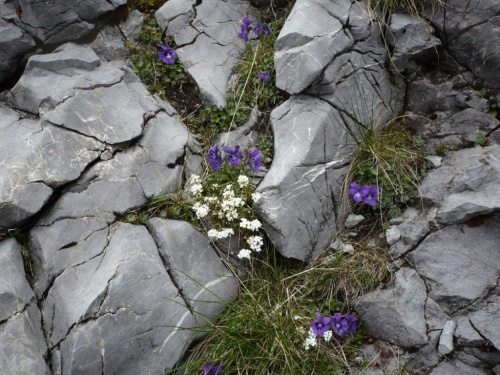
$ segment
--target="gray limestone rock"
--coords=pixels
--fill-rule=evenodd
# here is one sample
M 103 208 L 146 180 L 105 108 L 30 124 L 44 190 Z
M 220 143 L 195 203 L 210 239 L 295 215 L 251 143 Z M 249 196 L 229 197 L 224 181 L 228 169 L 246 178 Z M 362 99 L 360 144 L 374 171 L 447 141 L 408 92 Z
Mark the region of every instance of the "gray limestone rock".
M 247 16 L 253 20 L 256 19 L 255 12 L 248 3 L 241 0 L 226 1 L 212 0 L 205 0 L 199 3 L 194 0 L 173 0 L 165 3 L 155 14 L 159 24 L 165 33 L 172 36 L 179 47 L 177 51 L 179 58 L 183 63 L 188 73 L 198 86 L 202 100 L 207 104 L 217 105 L 220 109 L 226 105 L 226 94 L 231 71 L 244 51 L 245 43 L 238 35 L 242 19 Z
M 344 31 L 344 25 L 347 21 L 351 4 L 350 0 L 298 0 L 295 4 L 282 29 L 275 44 L 275 66 L 277 74 L 276 86 L 281 89 L 293 94 L 299 93 L 309 86 L 319 77 L 323 70 L 332 60 L 336 56 L 344 52 L 353 45 L 354 41 L 348 32 Z
M 450 318 L 435 301 L 431 298 L 427 298 L 425 305 L 425 317 L 428 331 L 442 330 L 446 322 L 450 320 Z
M 198 320 L 203 323 L 204 319 L 212 317 L 224 310 L 225 305 L 217 302 L 234 300 L 238 293 L 238 281 L 234 276 L 224 265 L 206 237 L 195 229 L 191 224 L 181 221 L 153 218 L 148 221 L 148 228 L 154 239 L 164 262 L 170 275 L 184 297 L 187 304 L 192 310 Z
M 26 279 L 21 251 L 20 247 L 14 239 L 8 239 L 0 242 L 0 267 L 1 271 L 0 276 L 0 322 L 6 320 L 17 313 L 23 311 L 26 307 L 34 298 L 33 292 Z
M 498 244 L 500 240 L 500 232 L 498 226 L 498 219 L 494 218 L 485 221 L 483 225 L 472 227 L 465 225 L 455 225 L 446 227 L 428 236 L 414 251 L 409 254 L 409 259 L 419 274 L 426 282 L 430 297 L 440 304 L 445 312 L 452 313 L 459 309 L 464 307 L 479 297 L 492 286 L 495 285 L 500 273 L 500 254 L 498 250 Z
M 461 150 L 453 153 L 443 160 L 443 164 L 439 169 L 429 172 L 428 176 L 422 181 L 420 188 L 421 197 L 426 204 L 440 206 L 436 215 L 436 221 L 443 224 L 452 224 L 464 222 L 472 218 L 497 211 L 500 207 L 500 195 L 498 191 L 500 179 L 500 166 L 497 162 L 500 158 L 500 146 L 496 144 L 485 148 L 479 147 Z
M 57 277 L 49 290 L 43 307 L 44 325 L 49 347 L 52 351 L 54 373 L 76 373 L 87 369 L 92 373 L 115 374 L 157 374 L 171 368 L 180 358 L 194 335 L 188 330 L 196 325 L 196 321 L 162 263 L 158 250 L 152 238 L 144 227 L 118 223 L 111 227 L 108 243 L 102 253 L 80 264 L 67 268 Z
M 341 188 L 346 171 L 345 167 L 353 150 L 353 141 L 340 119 L 339 113 L 324 101 L 307 96 L 295 96 L 270 113 L 275 142 L 275 155 L 272 165 L 257 190 L 263 195 L 256 208 L 263 221 L 268 233 L 280 252 L 285 256 L 303 260 L 311 260 L 327 247 L 333 236 L 335 228 L 335 208 L 339 198 Z
M 104 149 L 104 145 L 92 138 L 86 137 L 42 121 L 37 121 L 29 119 L 20 119 L 0 129 L 0 229 L 16 227 L 41 209 L 53 193 L 53 189 L 63 185 L 78 178 L 88 164 L 97 159 Z
M 80 218 L 106 214 L 121 214 L 133 208 L 137 208 L 153 197 L 177 191 L 182 185 L 181 181 L 182 167 L 181 162 L 188 137 L 188 133 L 184 126 L 175 118 L 160 111 L 156 116 L 148 121 L 143 137 L 135 147 L 116 153 L 112 159 L 98 163 L 91 168 L 79 179 L 78 183 L 68 190 L 39 223 L 48 226 L 60 218 Z
M 485 305 L 479 310 L 469 314 L 470 321 L 473 326 L 481 335 L 491 342 L 496 349 L 500 351 L 500 296 L 492 296 L 485 301 Z M 500 272 L 500 267 L 498 269 Z
M 144 15 L 138 10 L 136 9 L 129 13 L 127 20 L 120 23 L 119 27 L 121 31 L 127 40 L 134 43 L 135 37 L 140 33 L 141 27 L 144 19 Z
M 410 371 L 410 373 L 418 373 L 431 368 L 438 364 L 440 359 L 437 348 L 441 331 L 432 331 L 428 333 L 429 339 L 428 343 L 424 345 L 416 352 L 412 354 L 408 360 L 404 365 L 404 369 Z
M 365 323 L 368 330 L 374 337 L 391 342 L 403 347 L 410 347 L 425 344 L 428 340 L 426 333 L 424 313 L 424 308 L 426 297 L 426 288 L 424 282 L 414 270 L 407 268 L 402 268 L 396 273 L 394 285 L 390 286 L 385 290 L 378 290 L 367 294 L 357 299 L 354 306 Z
M 40 40 L 45 44 L 55 44 L 63 42 L 75 40 L 89 34 L 95 28 L 94 23 L 101 16 L 114 10 L 121 5 L 126 4 L 126 0 L 90 0 L 86 1 L 70 0 L 54 0 L 49 2 L 34 0 L 19 0 L 21 12 L 20 21 L 21 25 L 30 32 L 30 34 Z
M 467 108 L 466 95 L 454 88 L 452 83 L 447 76 L 442 82 L 431 82 L 429 78 L 424 78 L 409 83 L 407 92 L 408 98 L 408 110 L 422 116 L 431 117 L 437 112 L 456 112 L 461 110 Z
M 27 52 L 31 49 L 35 47 L 35 43 L 33 39 L 26 31 L 12 23 L 2 18 L 0 13 L 0 83 L 11 77 L 19 68 L 19 63 Z
M 24 310 L 19 312 L 6 321 L 0 324 L 0 363 L 0 367 L 3 374 L 30 375 L 36 374 L 47 375 L 51 374 L 45 361 L 47 350 L 42 330 L 40 311 L 33 301 Z
M 454 332 L 456 328 L 456 323 L 452 320 L 448 320 L 443 327 L 443 329 L 439 341 L 438 350 L 439 354 L 443 356 L 451 353 L 454 349 L 453 340 Z
M 423 239 L 430 233 L 430 226 L 436 213 L 437 209 L 434 208 L 429 210 L 419 211 L 413 208 L 408 208 L 403 215 L 404 222 L 396 227 L 400 233 L 400 238 L 390 248 L 389 252 L 393 257 L 398 258 L 402 256 L 412 249 Z
M 500 55 L 498 47 L 498 42 L 500 34 L 500 4 L 495 0 L 478 1 L 471 7 L 469 2 L 460 0 L 447 0 L 446 6 L 438 7 L 439 11 L 434 13 L 431 19 L 431 23 L 438 30 L 448 49 L 455 59 L 463 66 L 467 67 L 477 76 L 483 79 L 491 85 L 500 86 Z
M 361 215 L 348 215 L 344 224 L 346 228 L 350 228 L 354 227 L 360 223 L 365 220 L 365 217 Z
M 385 66 L 386 62 L 386 52 L 380 41 L 380 29 L 375 23 L 371 25 L 370 39 L 355 43 L 350 49 L 335 57 L 326 67 L 312 86 L 306 90 L 307 93 L 318 96 L 332 105 L 339 113 L 353 135 L 356 139 L 361 140 L 366 130 L 381 127 L 399 114 L 402 109 L 402 100 L 404 89 L 404 84 L 399 77 L 391 77 Z
M 459 316 L 454 318 L 457 324 L 457 327 L 454 334 L 458 345 L 467 347 L 472 346 L 483 346 L 486 342 L 472 326 L 470 320 L 467 316 Z
M 412 63 L 423 64 L 428 63 L 438 56 L 438 48 L 441 44 L 441 41 L 433 35 L 434 31 L 432 27 L 421 18 L 419 18 L 405 14 L 393 14 L 391 18 L 387 40 L 389 44 L 393 49 L 392 62 L 391 68 L 395 68 L 396 72 L 401 74 L 408 73 L 413 73 Z
M 125 60 L 128 56 L 128 51 L 124 44 L 122 35 L 119 29 L 110 26 L 106 26 L 98 33 L 94 41 L 90 45 L 90 46 L 102 60 L 106 61 L 121 60 Z
M 386 230 L 386 240 L 389 245 L 392 245 L 398 241 L 401 237 L 401 233 L 399 229 L 397 227 L 393 226 Z
M 488 375 L 488 372 L 485 370 L 473 367 L 470 366 L 457 359 L 452 359 L 454 360 L 442 362 L 429 373 L 429 375 L 449 375 L 453 374 L 468 375 Z
M 46 374 L 47 367 L 45 360 L 47 349 L 41 327 L 41 317 L 34 298 L 35 296 L 26 278 L 20 247 L 14 239 L 8 239 L 0 242 L 0 363 L 1 373 L 18 375 Z

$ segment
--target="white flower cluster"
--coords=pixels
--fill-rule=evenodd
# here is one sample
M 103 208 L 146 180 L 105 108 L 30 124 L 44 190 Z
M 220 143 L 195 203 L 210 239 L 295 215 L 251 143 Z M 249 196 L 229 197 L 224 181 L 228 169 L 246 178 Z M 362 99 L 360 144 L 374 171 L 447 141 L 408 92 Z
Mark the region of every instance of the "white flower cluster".
M 326 331 L 323 335 L 323 336 L 326 342 L 329 342 L 331 340 L 333 333 L 331 330 Z
M 215 229 L 213 229 L 209 230 L 207 234 L 209 238 L 216 239 L 224 239 L 234 234 L 234 230 L 230 228 L 226 229 L 224 229 L 220 231 L 218 231 Z
M 190 192 L 195 195 L 201 194 L 203 192 L 203 188 L 201 182 L 200 176 L 196 175 L 193 175 L 191 178 L 190 182 L 191 184 L 190 188 Z
M 248 186 L 249 182 L 249 178 L 248 177 L 244 175 L 240 175 L 237 181 L 240 187 L 242 188 Z
M 223 200 L 221 206 L 223 213 L 226 217 L 228 221 L 231 221 L 238 218 L 238 213 L 236 209 L 243 206 L 245 202 L 242 198 L 236 197 L 231 184 L 226 186 L 223 192 Z
M 247 220 L 246 218 L 242 218 L 240 223 L 240 227 L 243 228 L 253 231 L 256 231 L 260 229 L 262 225 L 260 221 L 256 219 L 252 221 Z
M 257 192 L 253 192 L 255 193 L 252 193 L 252 199 L 254 203 L 256 203 L 260 200 L 261 196 L 261 194 Z
M 259 236 L 251 236 L 247 238 L 247 242 L 252 250 L 257 251 L 255 252 L 260 252 L 263 245 L 263 238 Z
M 309 350 L 312 347 L 316 347 L 317 345 L 316 334 L 312 331 L 314 330 L 310 329 L 307 337 L 303 345 L 305 350 Z
M 251 250 L 246 249 L 242 249 L 237 255 L 239 259 L 247 258 L 249 261 L 250 259 Z
M 210 203 L 214 203 L 218 201 L 218 198 L 216 197 L 205 197 L 204 200 L 205 202 Z
M 193 206 L 193 210 L 194 210 L 196 215 L 198 218 L 202 218 L 208 215 L 209 208 L 208 205 L 197 202 Z

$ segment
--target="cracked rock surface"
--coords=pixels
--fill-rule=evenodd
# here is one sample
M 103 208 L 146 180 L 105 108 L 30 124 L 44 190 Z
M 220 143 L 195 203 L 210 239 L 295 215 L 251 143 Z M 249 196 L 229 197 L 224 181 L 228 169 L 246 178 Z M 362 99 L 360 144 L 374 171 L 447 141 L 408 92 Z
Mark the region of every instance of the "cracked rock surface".
M 154 14 L 165 34 L 172 36 L 179 47 L 177 51 L 179 58 L 183 63 L 189 75 L 199 88 L 201 98 L 204 103 L 222 108 L 226 103 L 226 94 L 232 70 L 245 50 L 245 43 L 238 35 L 243 18 L 247 16 L 255 21 L 256 13 L 249 3 L 241 0 L 222 1 L 216 0 L 172 0 L 167 2 Z
M 275 154 L 272 166 L 257 189 L 263 196 L 257 207 L 258 212 L 264 219 L 267 231 L 280 252 L 285 256 L 303 260 L 309 260 L 316 256 L 328 246 L 335 229 L 335 206 L 338 201 L 350 154 L 353 148 L 352 139 L 348 131 L 336 120 L 340 117 L 338 111 L 322 100 L 305 95 L 293 97 L 271 113 L 271 121 L 275 137 Z
M 2 372 L 6 374 L 18 374 L 22 375 L 35 374 L 50 374 L 45 361 L 47 349 L 44 338 L 41 325 L 41 316 L 35 300 L 35 296 L 26 278 L 20 247 L 13 238 L 0 242 L 0 367 Z

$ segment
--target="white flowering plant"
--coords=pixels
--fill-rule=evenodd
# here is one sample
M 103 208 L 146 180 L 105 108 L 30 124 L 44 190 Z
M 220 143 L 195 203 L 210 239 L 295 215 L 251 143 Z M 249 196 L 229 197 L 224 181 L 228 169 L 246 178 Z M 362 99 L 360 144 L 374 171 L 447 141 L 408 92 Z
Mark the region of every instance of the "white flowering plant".
M 252 253 L 261 251 L 264 243 L 262 232 L 262 223 L 256 218 L 252 206 L 260 200 L 260 194 L 255 191 L 255 187 L 251 182 L 252 175 L 259 171 L 262 165 L 260 151 L 256 149 L 249 151 L 245 159 L 239 145 L 234 148 L 228 147 L 223 147 L 224 155 L 220 151 L 218 145 L 213 145 L 207 155 L 211 169 L 203 179 L 197 175 L 193 175 L 188 184 L 187 188 L 194 201 L 192 208 L 197 218 L 209 224 L 212 228 L 207 231 L 207 236 L 214 241 L 223 240 L 237 234 L 240 242 L 237 251 L 237 256 L 241 259 L 251 259 Z

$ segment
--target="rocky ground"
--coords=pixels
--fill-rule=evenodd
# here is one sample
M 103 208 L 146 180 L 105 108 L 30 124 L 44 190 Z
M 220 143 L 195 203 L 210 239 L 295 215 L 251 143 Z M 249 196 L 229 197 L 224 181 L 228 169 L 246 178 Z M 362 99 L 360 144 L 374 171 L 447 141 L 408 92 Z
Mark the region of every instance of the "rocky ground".
M 175 366 L 195 337 L 189 330 L 203 324 L 199 316 L 212 317 L 224 310 L 215 295 L 229 302 L 238 295 L 238 283 L 205 236 L 187 222 L 152 217 L 145 226 L 123 223 L 120 216 L 158 196 L 179 191 L 200 157 L 193 152 L 192 137 L 171 104 L 150 93 L 131 68 L 124 42 L 133 42 L 143 18 L 137 10 L 121 21 L 112 18 L 126 0 L 52 1 L 0 0 L 0 234 L 19 227 L 28 238 L 32 267 L 28 283 L 20 243 L 6 235 L 0 244 L 0 367 L 4 374 L 158 374 Z M 494 0 L 479 0 L 473 7 L 465 0 L 446 0 L 446 6 L 426 15 L 429 21 L 402 14 L 393 15 L 386 29 L 371 17 L 364 3 L 348 0 L 296 0 L 275 44 L 276 86 L 291 96 L 270 114 L 275 146 L 273 163 L 256 190 L 263 194 L 256 210 L 281 255 L 309 262 L 328 248 L 338 228 L 343 227 L 342 186 L 360 133 L 359 126 L 378 126 L 403 113 L 423 140 L 433 166 L 421 183 L 419 196 L 400 218 L 393 219 L 387 233 L 395 274 L 392 284 L 358 298 L 354 306 L 376 342 L 363 348 L 367 361 L 389 347 L 400 356 L 378 359 L 363 374 L 382 374 L 399 366 L 426 374 L 500 374 L 500 123 L 494 110 L 500 99 L 499 4 Z M 245 50 L 237 35 L 243 17 L 257 15 L 257 9 L 245 0 L 170 0 L 155 14 L 160 26 L 178 45 L 178 54 L 204 103 L 224 107 L 232 70 Z

